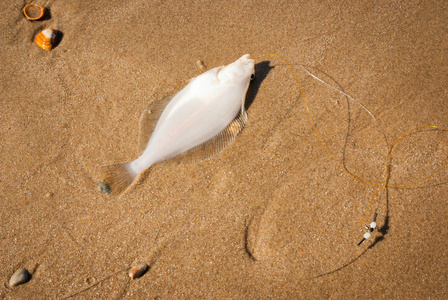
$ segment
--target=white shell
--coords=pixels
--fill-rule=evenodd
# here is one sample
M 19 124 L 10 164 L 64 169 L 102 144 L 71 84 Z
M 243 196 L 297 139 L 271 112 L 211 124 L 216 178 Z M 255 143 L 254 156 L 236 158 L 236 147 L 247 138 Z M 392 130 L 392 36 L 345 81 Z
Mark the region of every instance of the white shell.
M 31 276 L 27 269 L 23 268 L 19 269 L 11 276 L 9 283 L 10 286 L 13 287 L 17 286 L 21 284 L 25 283 L 30 280 Z

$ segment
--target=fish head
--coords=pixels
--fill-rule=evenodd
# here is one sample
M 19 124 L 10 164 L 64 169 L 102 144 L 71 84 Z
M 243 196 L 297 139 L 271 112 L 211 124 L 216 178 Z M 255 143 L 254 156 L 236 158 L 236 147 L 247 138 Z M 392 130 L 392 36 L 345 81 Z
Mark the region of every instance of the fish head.
M 222 82 L 229 83 L 239 83 L 247 81 L 248 83 L 254 77 L 255 73 L 254 63 L 254 59 L 251 59 L 249 54 L 246 54 L 234 62 L 222 68 L 217 75 L 218 75 L 218 79 Z

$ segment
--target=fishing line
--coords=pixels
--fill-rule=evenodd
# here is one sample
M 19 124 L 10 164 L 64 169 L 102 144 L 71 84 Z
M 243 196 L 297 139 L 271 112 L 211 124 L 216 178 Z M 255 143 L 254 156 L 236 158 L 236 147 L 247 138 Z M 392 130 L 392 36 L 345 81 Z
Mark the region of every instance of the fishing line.
M 387 188 L 392 188 L 396 189 L 407 188 L 418 184 L 431 178 L 442 171 L 448 164 L 448 160 L 438 169 L 424 178 L 408 184 L 400 185 L 387 185 L 390 178 L 390 169 L 392 153 L 395 147 L 404 139 L 414 133 L 426 129 L 434 129 L 448 132 L 448 129 L 438 126 L 433 125 L 417 127 L 407 132 L 395 141 L 389 149 L 386 159 L 386 177 L 383 184 L 372 182 L 352 173 L 338 163 L 334 157 L 330 153 L 323 142 L 315 127 L 312 115 L 307 101 L 303 91 L 302 86 L 297 74 L 291 64 L 286 59 L 279 55 L 274 53 L 266 53 L 253 58 L 256 60 L 263 57 L 270 56 L 274 56 L 279 58 L 285 62 L 293 74 L 299 87 L 300 94 L 304 102 L 313 131 L 320 145 L 330 159 L 337 167 L 337 168 L 359 181 L 379 188 L 372 196 L 362 218 L 362 226 L 365 226 L 365 218 L 372 204 L 375 197 L 383 190 Z M 301 67 L 312 77 L 355 102 L 373 118 L 385 139 L 388 148 L 387 138 L 381 126 L 373 114 L 359 101 L 355 99 L 348 94 L 340 90 L 328 83 L 322 80 L 313 74 L 301 64 Z M 374 222 L 371 224 L 375 224 L 377 213 L 379 206 L 380 200 L 378 200 L 378 204 L 375 213 Z M 370 226 L 369 231 L 373 230 Z

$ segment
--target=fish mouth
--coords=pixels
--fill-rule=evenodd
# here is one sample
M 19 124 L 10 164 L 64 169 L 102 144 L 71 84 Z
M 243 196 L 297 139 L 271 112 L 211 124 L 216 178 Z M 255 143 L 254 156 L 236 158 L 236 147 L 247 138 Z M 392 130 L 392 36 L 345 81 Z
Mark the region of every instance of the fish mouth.
M 250 54 L 246 54 L 242 56 L 239 60 L 244 64 L 245 64 L 245 65 L 254 63 L 254 60 L 250 58 Z

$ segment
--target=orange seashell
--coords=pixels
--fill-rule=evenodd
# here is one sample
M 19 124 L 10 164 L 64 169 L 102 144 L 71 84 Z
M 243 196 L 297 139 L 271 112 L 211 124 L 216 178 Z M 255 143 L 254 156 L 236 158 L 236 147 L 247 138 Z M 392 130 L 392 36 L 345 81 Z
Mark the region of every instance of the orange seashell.
M 39 5 L 33 4 L 29 4 L 25 6 L 23 10 L 25 17 L 30 20 L 36 20 L 40 19 L 44 16 L 45 8 Z
M 56 33 L 54 30 L 50 29 L 45 29 L 38 34 L 35 39 L 35 43 L 41 48 L 45 50 L 51 50 L 56 37 Z
M 141 276 L 147 271 L 148 267 L 149 266 L 145 263 L 143 263 L 138 265 L 137 265 L 133 267 L 129 270 L 129 277 L 131 277 L 133 279 L 137 278 Z

